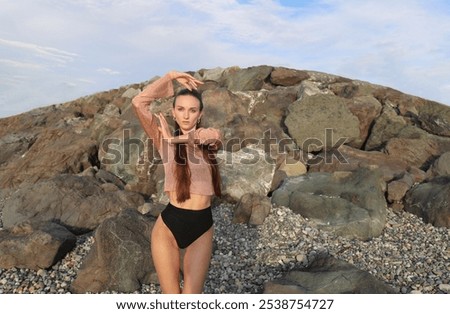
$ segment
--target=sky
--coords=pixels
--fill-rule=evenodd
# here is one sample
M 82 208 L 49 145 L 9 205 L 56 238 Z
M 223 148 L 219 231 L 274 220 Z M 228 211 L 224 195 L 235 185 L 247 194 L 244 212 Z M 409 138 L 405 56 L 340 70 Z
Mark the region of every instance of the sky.
M 406 93 L 450 105 L 450 0 L 325 0 L 321 1 L 253 0 L 242 1 L 230 0 L 0 0 L 0 118 L 17 114 L 36 108 L 73 100 L 80 97 L 130 84 L 143 82 L 172 70 L 189 71 L 236 66 L 243 68 L 260 65 L 279 66 L 302 70 L 318 71 L 391 87 Z

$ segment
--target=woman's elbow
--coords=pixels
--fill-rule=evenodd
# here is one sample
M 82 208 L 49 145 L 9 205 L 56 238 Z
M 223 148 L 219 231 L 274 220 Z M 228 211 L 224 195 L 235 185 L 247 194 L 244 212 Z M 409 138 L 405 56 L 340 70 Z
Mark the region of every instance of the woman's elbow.
M 134 108 L 136 109 L 140 107 L 139 105 L 140 103 L 138 97 L 140 96 L 135 96 L 132 100 L 131 102 L 133 107 Z

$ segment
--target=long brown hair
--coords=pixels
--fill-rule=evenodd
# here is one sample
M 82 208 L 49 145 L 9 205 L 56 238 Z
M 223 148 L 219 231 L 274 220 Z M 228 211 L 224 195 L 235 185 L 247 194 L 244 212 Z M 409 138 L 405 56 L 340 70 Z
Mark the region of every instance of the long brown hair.
M 175 176 L 177 180 L 176 186 L 177 200 L 180 204 L 190 198 L 191 173 L 190 168 L 188 163 L 187 150 L 186 148 L 187 144 L 176 143 L 175 146 L 175 163 L 176 161 Z M 203 159 L 209 162 L 215 195 L 221 197 L 221 183 L 220 174 L 217 161 L 215 157 L 218 149 L 212 149 L 207 145 L 201 145 L 203 157 Z M 178 96 L 189 95 L 194 97 L 199 100 L 200 108 L 199 106 L 200 113 L 203 109 L 203 104 L 201 95 L 198 91 L 194 90 L 183 89 L 176 94 L 173 101 L 173 106 L 175 109 L 175 103 Z M 175 120 L 175 130 L 174 135 L 177 136 L 181 135 L 181 130 L 177 122 Z

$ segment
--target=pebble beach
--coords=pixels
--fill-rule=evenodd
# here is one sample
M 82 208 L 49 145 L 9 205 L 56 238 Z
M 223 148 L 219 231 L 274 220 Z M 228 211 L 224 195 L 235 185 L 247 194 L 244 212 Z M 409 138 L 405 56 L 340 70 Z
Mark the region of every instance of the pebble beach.
M 359 269 L 364 270 L 391 286 L 399 294 L 421 293 L 426 294 L 441 294 L 450 292 L 450 228 L 437 228 L 424 222 L 416 216 L 403 211 L 388 210 L 386 225 L 382 235 L 369 241 L 350 240 L 319 230 L 314 223 L 284 207 L 274 207 L 262 226 L 252 227 L 242 224 L 232 224 L 233 204 L 219 204 L 213 210 L 215 225 L 215 247 L 204 292 L 210 294 L 253 294 L 262 292 L 264 283 L 281 277 L 291 269 L 306 266 L 317 254 L 328 253 L 339 259 L 352 264 Z M 30 293 L 59 294 L 70 293 L 70 287 L 84 258 L 88 253 L 94 241 L 93 233 L 78 237 L 76 248 L 62 260 L 49 269 L 44 270 L 16 269 L 0 269 L 0 294 L 9 294 Z M 137 293 L 160 293 L 158 285 L 143 285 Z M 1 205 L 0 208 L 0 231 L 3 226 L 1 222 Z

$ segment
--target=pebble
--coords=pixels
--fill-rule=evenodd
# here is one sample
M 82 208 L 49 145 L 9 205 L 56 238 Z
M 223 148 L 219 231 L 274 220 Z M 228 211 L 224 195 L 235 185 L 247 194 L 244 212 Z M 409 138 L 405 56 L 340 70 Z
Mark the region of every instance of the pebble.
M 449 292 L 450 294 L 450 284 L 440 284 L 439 287 L 439 289 L 443 292 L 448 294 Z
M 449 253 L 450 233 L 448 229 L 434 227 L 425 223 L 415 215 L 388 209 L 386 226 L 380 236 L 369 241 L 351 240 L 320 230 L 310 221 L 284 207 L 275 207 L 261 226 L 250 227 L 245 224 L 233 224 L 233 205 L 224 203 L 217 206 L 213 209 L 215 225 L 215 250 L 213 254 L 204 292 L 209 294 L 230 293 L 261 293 L 265 282 L 280 278 L 285 273 L 295 267 L 304 267 L 318 254 L 327 253 L 370 273 L 377 278 L 393 287 L 397 293 L 408 294 L 435 294 L 450 293 L 450 258 Z M 93 243 L 93 233 L 78 236 L 76 247 L 62 260 L 49 269 L 44 270 L 16 269 L 0 269 L 0 293 L 45 293 L 50 294 L 70 293 L 70 286 Z M 160 293 L 159 285 L 154 284 L 142 286 L 136 293 Z M 0 207 L 0 230 L 2 229 Z M 106 293 L 117 293 L 111 290 Z

